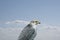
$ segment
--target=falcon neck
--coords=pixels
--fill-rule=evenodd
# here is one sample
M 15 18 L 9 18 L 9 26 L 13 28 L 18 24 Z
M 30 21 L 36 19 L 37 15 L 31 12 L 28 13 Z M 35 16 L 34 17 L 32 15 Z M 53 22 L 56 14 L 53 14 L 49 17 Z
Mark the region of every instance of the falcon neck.
M 37 25 L 33 24 L 30 24 L 32 28 L 33 27 L 35 30 Z

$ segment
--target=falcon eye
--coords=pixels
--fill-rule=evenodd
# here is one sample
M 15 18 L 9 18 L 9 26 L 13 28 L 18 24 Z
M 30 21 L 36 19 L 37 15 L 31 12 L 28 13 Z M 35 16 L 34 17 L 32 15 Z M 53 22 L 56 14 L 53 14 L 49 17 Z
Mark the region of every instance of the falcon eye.
M 35 22 L 37 22 L 36 20 Z
M 39 21 L 34 21 L 37 23 Z

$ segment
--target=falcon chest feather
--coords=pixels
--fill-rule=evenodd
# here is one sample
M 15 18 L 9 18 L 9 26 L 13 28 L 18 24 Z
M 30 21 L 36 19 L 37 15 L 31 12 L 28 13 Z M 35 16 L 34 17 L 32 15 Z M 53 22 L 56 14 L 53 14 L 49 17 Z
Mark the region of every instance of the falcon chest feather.
M 32 26 L 35 30 L 36 29 L 36 25 L 34 24 L 32 24 Z

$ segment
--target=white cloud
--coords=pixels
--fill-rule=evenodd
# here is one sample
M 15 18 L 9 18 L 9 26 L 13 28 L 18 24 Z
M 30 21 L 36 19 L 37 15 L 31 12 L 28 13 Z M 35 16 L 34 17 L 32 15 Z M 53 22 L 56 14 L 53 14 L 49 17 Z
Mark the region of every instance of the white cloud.
M 9 21 L 4 24 L 10 24 L 21 23 L 28 24 L 29 22 L 30 21 L 19 20 L 15 20 L 13 21 Z
M 17 40 L 21 30 L 23 29 L 19 28 L 0 28 L 0 40 Z
M 40 26 L 36 29 L 38 29 L 37 35 L 38 34 L 36 38 L 34 39 L 37 40 L 60 40 L 60 27 L 58 26 L 46 25 L 41 25 L 41 28 Z
M 10 24 L 12 22 L 6 22 L 6 24 Z
M 37 36 L 36 36 L 35 40 L 60 40 L 60 27 L 57 26 L 51 26 L 49 25 L 48 26 L 47 25 L 45 26 L 45 25 L 40 25 L 39 27 L 37 27 Z M 22 29 L 21 27 L 14 27 L 13 29 L 11 26 L 10 28 L 0 28 L 0 40 L 17 40 L 19 35 Z M 42 26 L 41 28 L 40 26 Z M 54 29 L 55 27 L 56 29 Z M 49 28 L 48 28 L 49 27 Z M 48 28 L 48 29 L 47 28 Z
M 42 24 L 42 25 L 40 25 L 37 27 L 37 36 L 36 37 L 35 40 L 60 40 L 60 27 L 59 26 L 46 25 L 46 24 Z M 3 28 L 2 27 L 0 28 L 0 40 L 17 40 L 20 33 L 23 28 L 23 27 L 21 27 L 21 25 L 19 27 L 6 27 L 6 28 Z M 15 25 L 17 22 L 18 24 L 23 24 L 23 26 L 24 26 L 29 23 L 29 21 L 23 21 L 23 20 L 14 20 L 14 21 L 8 21 L 8 22 L 6 22 L 5 24 L 14 24 Z M 7 25 L 10 26 L 10 25 Z M 25 24 L 25 25 L 24 25 Z

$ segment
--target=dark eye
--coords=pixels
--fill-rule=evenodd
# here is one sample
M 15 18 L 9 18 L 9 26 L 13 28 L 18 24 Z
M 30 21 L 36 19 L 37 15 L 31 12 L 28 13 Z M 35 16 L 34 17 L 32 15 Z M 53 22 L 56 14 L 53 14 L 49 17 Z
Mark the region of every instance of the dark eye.
M 36 21 L 35 21 L 36 23 L 38 22 Z

